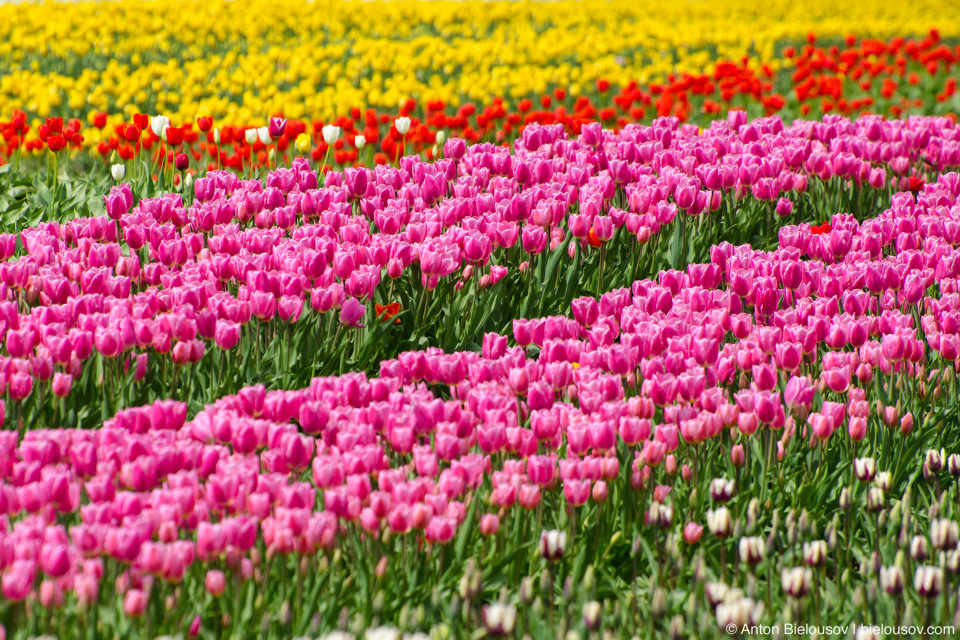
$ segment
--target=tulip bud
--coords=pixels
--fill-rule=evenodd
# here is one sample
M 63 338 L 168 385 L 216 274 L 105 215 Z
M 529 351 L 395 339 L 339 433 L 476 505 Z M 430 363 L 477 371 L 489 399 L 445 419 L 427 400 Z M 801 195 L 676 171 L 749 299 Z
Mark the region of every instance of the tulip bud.
M 515 626 L 517 613 L 515 605 L 502 603 L 494 603 L 483 608 L 482 613 L 484 626 L 488 634 L 495 637 L 500 637 L 507 636 L 512 634 Z
M 524 606 L 528 606 L 533 602 L 534 589 L 533 578 L 527 576 L 522 579 L 519 594 L 520 601 Z
M 925 562 L 929 557 L 929 546 L 927 540 L 924 536 L 917 535 L 912 538 L 910 544 L 910 556 L 917 562 Z
M 898 566 L 892 566 L 888 567 L 882 567 L 880 571 L 880 585 L 889 595 L 899 595 L 903 590 L 905 581 L 902 569 Z
M 721 478 L 716 478 L 711 481 L 710 490 L 712 499 L 717 502 L 724 503 L 730 500 L 734 496 L 736 489 L 736 484 L 735 480 L 729 480 Z
M 840 494 L 839 501 L 839 507 L 841 511 L 848 511 L 852 506 L 852 498 L 850 489 L 847 487 L 843 487 Z
M 582 585 L 584 590 L 588 593 L 592 591 L 594 586 L 595 576 L 595 571 L 593 565 L 589 565 L 586 570 L 582 581 Z
M 654 593 L 651 604 L 651 613 L 655 618 L 660 618 L 666 615 L 668 611 L 668 605 L 666 597 L 666 593 L 662 587 L 657 587 Z
M 584 625 L 588 630 L 595 630 L 600 627 L 602 609 L 601 604 L 596 601 L 591 601 L 584 604 L 582 613 Z
M 757 537 L 742 537 L 739 542 L 739 552 L 741 561 L 749 565 L 756 565 L 763 561 L 765 553 L 765 548 L 764 539 Z
M 548 531 L 544 530 L 541 535 L 540 548 L 541 556 L 549 562 L 554 562 L 562 559 L 565 552 L 566 544 L 566 532 L 555 530 Z
M 554 587 L 551 574 L 549 570 L 545 568 L 541 573 L 540 588 L 541 593 L 553 593 Z
M 111 167 L 111 174 L 114 180 L 118 182 L 123 180 L 125 173 L 125 165 L 121 164 L 113 164 Z
M 810 534 L 810 529 L 811 521 L 809 513 L 807 509 L 803 509 L 800 516 L 798 523 L 799 528 L 801 533 L 805 535 Z
M 957 547 L 958 541 L 958 537 L 960 537 L 960 528 L 956 522 L 944 519 L 935 519 L 931 521 L 931 527 L 930 540 L 933 547 L 941 551 L 948 551 Z
M 946 567 L 949 572 L 954 575 L 960 572 L 960 550 L 955 549 L 946 553 Z
M 281 626 L 285 627 L 289 626 L 292 620 L 292 609 L 288 601 L 284 600 L 281 604 L 279 612 L 278 620 Z
M 874 513 L 883 509 L 885 505 L 885 495 L 883 489 L 876 487 L 870 487 L 867 493 L 866 508 L 868 512 Z
M 713 536 L 723 539 L 727 538 L 732 534 L 733 526 L 732 518 L 729 510 L 725 507 L 721 507 L 716 510 L 708 510 L 707 515 L 707 520 L 708 528 Z
M 731 449 L 731 460 L 734 467 L 739 468 L 743 467 L 745 463 L 745 451 L 742 444 L 736 444 Z
M 496 514 L 485 514 L 481 519 L 480 528 L 481 534 L 488 537 L 491 536 L 496 535 L 500 525 L 499 518 Z
M 759 500 L 755 497 L 748 503 L 746 529 L 747 533 L 752 534 L 756 527 L 760 509 Z
M 812 587 L 813 577 L 812 570 L 805 567 L 784 568 L 781 574 L 781 586 L 784 592 L 791 597 L 796 598 L 801 598 L 807 595 L 810 591 Z
M 914 578 L 914 589 L 923 597 L 930 599 L 934 599 L 940 594 L 943 584 L 943 572 L 937 567 L 923 565 L 917 567 Z
M 856 458 L 854 461 L 854 470 L 855 474 L 860 481 L 865 483 L 873 481 L 876 474 L 876 463 L 874 459 L 870 457 L 864 458 Z
M 672 619 L 670 624 L 669 631 L 671 640 L 682 640 L 685 636 L 685 626 L 684 619 L 679 615 L 675 615 Z
M 359 134 L 354 137 L 354 145 L 357 150 L 361 150 L 365 147 L 366 143 L 366 139 L 364 135 Z
M 828 552 L 827 543 L 823 540 L 815 540 L 815 541 L 804 543 L 803 548 L 803 553 L 804 559 L 809 566 L 815 567 L 822 566 L 826 560 Z

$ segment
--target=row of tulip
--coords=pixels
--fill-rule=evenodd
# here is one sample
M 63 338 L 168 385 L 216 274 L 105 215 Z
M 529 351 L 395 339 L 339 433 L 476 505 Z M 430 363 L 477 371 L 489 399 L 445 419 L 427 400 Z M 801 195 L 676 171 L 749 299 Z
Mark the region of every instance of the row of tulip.
M 886 0 L 867 6 L 852 6 L 841 16 L 829 1 L 812 0 L 802 4 L 748 0 L 679 7 L 661 0 L 643 8 L 628 0 L 542 3 L 485 2 L 482 11 L 465 11 L 461 2 L 376 2 L 366 13 L 332 0 L 305 6 L 298 1 L 232 0 L 165 0 L 149 5 L 127 0 L 107 3 L 87 0 L 68 4 L 42 2 L 0 5 L 0 63 L 7 72 L 0 90 L 0 114 L 20 107 L 41 118 L 56 115 L 85 119 L 96 112 L 129 117 L 138 112 L 166 113 L 180 123 L 205 113 L 228 119 L 224 124 L 240 125 L 280 112 L 294 118 L 319 118 L 327 122 L 357 106 L 389 112 L 411 97 L 458 107 L 466 103 L 489 104 L 497 95 L 510 103 L 542 95 L 556 87 L 567 88 L 573 97 L 591 92 L 600 79 L 620 88 L 635 80 L 644 87 L 673 75 L 711 73 L 717 60 L 748 60 L 754 69 L 766 65 L 773 71 L 794 65 L 783 49 L 812 38 L 825 49 L 859 37 L 866 41 L 921 38 L 936 26 L 952 44 L 960 34 L 958 9 L 934 0 L 919 0 L 908 6 Z M 221 19 L 232 13 L 258 17 L 256 23 Z M 57 25 L 50 24 L 51 10 L 58 12 Z
M 511 337 L 488 332 L 478 351 L 408 350 L 380 363 L 378 377 L 357 373 L 317 378 L 296 391 L 250 386 L 218 399 L 190 418 L 186 403 L 169 399 L 120 411 L 93 430 L 39 428 L 5 434 L 0 443 L 0 593 L 0 616 L 17 636 L 74 628 L 127 637 L 179 633 L 218 638 L 258 627 L 265 636 L 331 633 L 325 637 L 397 638 L 430 630 L 431 637 L 456 637 L 479 630 L 491 636 L 643 630 L 651 636 L 721 636 L 760 624 L 861 625 L 858 638 L 878 638 L 874 624 L 930 625 L 946 636 L 958 609 L 958 532 L 957 373 L 960 356 L 960 174 L 948 173 L 912 192 L 895 193 L 890 208 L 862 222 L 849 214 L 833 215 L 827 234 L 813 232 L 809 223 L 783 226 L 774 251 L 723 242 L 710 247 L 709 262 L 661 271 L 655 279 L 572 301 L 571 315 L 513 320 Z
M 4 356 L 2 386 L 10 399 L 6 419 L 18 428 L 38 420 L 57 425 L 95 425 L 118 409 L 174 394 L 198 406 L 257 380 L 287 388 L 304 385 L 317 373 L 368 370 L 405 349 L 434 345 L 448 351 L 478 346 L 484 332 L 507 330 L 513 319 L 562 312 L 581 291 L 602 292 L 657 273 L 665 265 L 677 268 L 709 258 L 710 245 L 721 240 L 765 244 L 787 222 L 823 222 L 841 208 L 863 217 L 901 189 L 918 191 L 928 176 L 960 164 L 960 129 L 947 119 L 915 118 L 900 122 L 867 117 L 853 121 L 837 116 L 785 125 L 776 117 L 748 121 L 741 110 L 703 132 L 670 118 L 612 133 L 591 124 L 570 140 L 559 125 L 527 127 L 514 155 L 501 148 L 447 140 L 444 159 L 429 164 L 408 156 L 397 167 L 353 168 L 319 177 L 304 158 L 270 172 L 265 182 L 217 170 L 195 181 L 189 198 L 170 193 L 137 201 L 129 182 L 114 187 L 104 199 L 108 216 L 39 224 L 20 233 L 0 235 Z M 849 232 L 824 223 L 792 239 L 797 249 L 829 262 L 840 260 L 851 249 Z M 914 233 L 896 236 L 897 251 L 920 248 Z M 869 247 L 876 254 L 884 237 L 876 237 Z M 816 285 L 833 292 L 833 278 Z
M 403 99 L 398 110 L 353 107 L 327 119 L 291 118 L 287 127 L 278 134 L 255 120 L 237 123 L 218 111 L 179 121 L 165 131 L 151 126 L 147 115 L 91 112 L 87 118 L 63 116 L 28 120 L 28 113 L 17 107 L 9 121 L 0 123 L 5 145 L 0 148 L 0 158 L 20 164 L 20 156 L 75 150 L 75 160 L 85 164 L 90 154 L 135 166 L 147 156 L 154 166 L 175 164 L 202 173 L 209 169 L 228 168 L 241 172 L 291 161 L 296 153 L 341 166 L 369 163 L 386 164 L 412 152 L 435 159 L 447 137 L 460 137 L 469 142 L 511 143 L 529 124 L 562 124 L 570 133 L 578 133 L 583 125 L 596 120 L 611 129 L 668 116 L 703 125 L 733 109 L 742 109 L 755 116 L 779 114 L 785 119 L 837 113 L 853 117 L 873 112 L 892 117 L 955 114 L 960 103 L 955 75 L 960 49 L 942 41 L 938 30 L 923 37 L 882 40 L 847 36 L 844 47 L 820 45 L 812 34 L 807 45 L 783 47 L 783 58 L 776 63 L 745 60 L 716 60 L 709 68 L 693 70 L 654 81 L 633 80 L 615 85 L 602 76 L 591 87 L 559 86 L 546 93 L 513 101 L 497 96 L 460 105 L 439 99 Z M 332 138 L 324 133 L 324 126 L 340 127 L 344 135 Z M 406 126 L 393 125 L 400 117 Z

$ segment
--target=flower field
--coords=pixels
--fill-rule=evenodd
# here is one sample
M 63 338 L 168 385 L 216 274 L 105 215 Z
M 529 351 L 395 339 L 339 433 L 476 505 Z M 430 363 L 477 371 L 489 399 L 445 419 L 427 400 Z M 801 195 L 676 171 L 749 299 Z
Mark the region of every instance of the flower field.
M 855 4 L 839 14 L 834 3 L 430 2 L 131 2 L 0 5 L 0 388 L 0 640 L 38 638 L 578 639 L 775 637 L 950 638 L 960 624 L 960 95 L 960 8 L 935 2 Z

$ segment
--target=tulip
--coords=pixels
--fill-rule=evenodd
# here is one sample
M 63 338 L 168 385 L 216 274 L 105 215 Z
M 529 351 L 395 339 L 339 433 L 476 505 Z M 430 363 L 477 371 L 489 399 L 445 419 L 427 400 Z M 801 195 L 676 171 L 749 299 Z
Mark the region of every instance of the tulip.
M 783 568 L 781 575 L 781 586 L 784 592 L 791 597 L 796 599 L 801 598 L 808 594 L 812 588 L 813 577 L 811 569 L 804 567 Z
M 925 598 L 932 599 L 936 598 L 942 590 L 943 578 L 943 574 L 940 568 L 931 566 L 921 565 L 916 568 L 914 579 L 914 588 L 918 594 Z
M 366 311 L 366 306 L 361 303 L 355 298 L 347 298 L 340 310 L 339 320 L 342 325 L 347 327 L 360 328 L 364 326 L 361 322 Z
M 486 514 L 481 518 L 480 527 L 481 534 L 488 537 L 495 535 L 499 529 L 499 517 L 495 514 Z
M 936 519 L 931 522 L 931 526 L 930 540 L 933 547 L 941 551 L 948 551 L 956 548 L 960 534 L 960 526 L 956 522 L 944 519 Z
M 765 554 L 765 542 L 763 538 L 755 537 L 742 537 L 739 542 L 739 553 L 741 561 L 749 565 L 756 565 L 763 561 Z
M 540 544 L 540 552 L 542 557 L 549 562 L 555 562 L 561 559 L 565 553 L 566 543 L 566 532 L 555 530 L 544 530 L 541 535 Z
M 111 175 L 115 181 L 119 182 L 122 181 L 125 175 L 125 165 L 121 164 L 113 164 L 111 167 Z
M 483 623 L 487 633 L 488 634 L 495 637 L 505 637 L 513 634 L 517 615 L 516 608 L 513 604 L 495 603 L 483 607 L 482 612 Z
M 854 460 L 854 470 L 855 474 L 860 481 L 867 483 L 872 482 L 876 474 L 876 464 L 873 458 L 866 457 L 868 458 L 858 458 Z
M 733 498 L 736 490 L 736 484 L 735 480 L 728 480 L 720 478 L 716 478 L 712 480 L 710 487 L 710 494 L 714 501 L 723 503 L 728 501 Z
M 269 120 L 268 132 L 271 139 L 276 140 L 282 138 L 285 132 L 287 124 L 287 120 L 280 117 L 271 117 Z
M 71 375 L 58 372 L 54 373 L 51 385 L 54 395 L 60 398 L 66 397 L 69 393 L 72 385 L 73 379 Z
M 826 560 L 828 552 L 826 541 L 821 540 L 809 542 L 805 542 L 803 546 L 803 555 L 805 560 L 808 565 L 814 567 L 821 566 Z
M 779 217 L 784 218 L 790 215 L 793 210 L 793 202 L 787 198 L 782 197 L 777 200 L 775 211 Z
M 226 581 L 224 573 L 218 570 L 208 570 L 205 577 L 204 584 L 207 591 L 209 593 L 215 597 L 219 597 L 224 593 L 226 586 Z
M 133 618 L 138 618 L 144 613 L 147 603 L 147 596 L 139 589 L 130 589 L 125 594 L 123 602 L 123 610 L 126 616 Z
M 168 117 L 164 116 L 154 116 L 150 118 L 150 127 L 155 136 L 161 139 L 165 139 L 165 130 L 170 126 L 170 121 Z
M 891 566 L 887 567 L 882 567 L 880 571 L 880 585 L 889 595 L 899 595 L 903 590 L 905 582 L 903 571 L 899 566 Z
M 689 546 L 697 543 L 701 537 L 703 532 L 703 526 L 700 525 L 694 522 L 688 522 L 683 529 L 683 539 Z
M 193 638 L 197 637 L 200 633 L 202 620 L 199 614 L 193 618 L 188 631 L 188 637 Z
M 411 125 L 411 118 L 403 116 L 405 117 L 399 117 L 394 120 L 394 125 L 398 133 L 402 136 L 406 136 L 410 129 Z
M 713 536 L 723 539 L 729 537 L 732 533 L 733 527 L 732 518 L 729 511 L 726 507 L 721 507 L 716 510 L 708 510 L 707 515 L 707 520 L 708 528 Z

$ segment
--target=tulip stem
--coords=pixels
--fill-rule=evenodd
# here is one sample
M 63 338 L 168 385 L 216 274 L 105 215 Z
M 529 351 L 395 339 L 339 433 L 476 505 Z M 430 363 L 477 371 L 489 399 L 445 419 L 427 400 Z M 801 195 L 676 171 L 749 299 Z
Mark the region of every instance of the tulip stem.
M 594 561 L 595 565 L 599 561 L 600 557 L 602 522 L 602 510 L 603 504 L 601 501 L 597 506 L 596 538 L 596 545 L 594 557 Z

